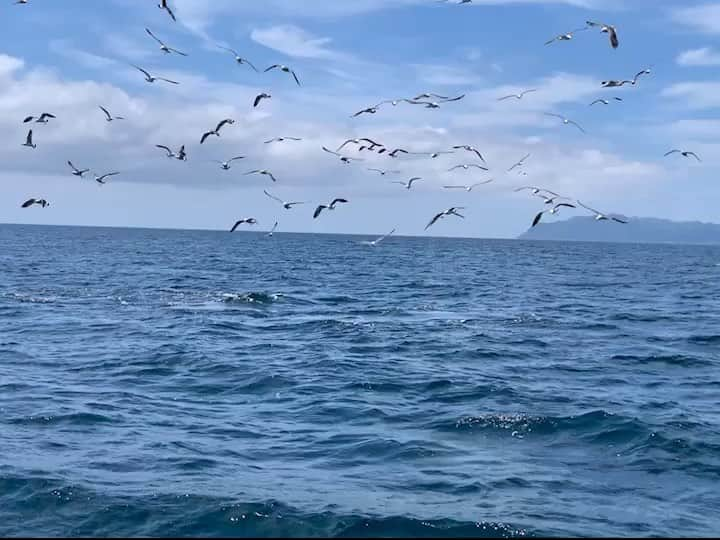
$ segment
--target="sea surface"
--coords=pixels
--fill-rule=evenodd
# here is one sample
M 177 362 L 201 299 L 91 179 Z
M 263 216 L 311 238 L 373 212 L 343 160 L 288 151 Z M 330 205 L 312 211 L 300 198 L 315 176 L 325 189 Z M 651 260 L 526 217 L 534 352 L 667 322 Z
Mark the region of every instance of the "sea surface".
M 391 237 L 375 248 L 360 243 L 369 237 L 244 233 L 25 226 L 0 226 L 0 535 L 415 536 L 516 537 L 546 535 L 712 535 L 720 532 L 720 247 L 599 244 Z

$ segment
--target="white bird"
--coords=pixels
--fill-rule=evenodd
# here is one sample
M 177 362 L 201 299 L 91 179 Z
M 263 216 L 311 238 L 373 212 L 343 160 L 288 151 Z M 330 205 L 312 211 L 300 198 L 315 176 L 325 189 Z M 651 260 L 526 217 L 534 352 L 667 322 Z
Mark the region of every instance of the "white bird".
M 133 64 L 130 64 L 145 75 L 145 80 L 149 83 L 153 83 L 157 80 L 164 81 L 173 84 L 178 85 L 179 83 L 175 81 L 161 77 L 157 77 L 152 75 L 145 70 Z
M 672 154 L 676 153 L 680 153 L 682 156 L 687 157 L 692 156 L 699 162 L 701 162 L 701 159 L 694 152 L 690 151 L 683 151 L 678 149 L 674 149 L 664 154 L 664 158 Z
M 331 210 L 335 209 L 336 204 L 341 203 L 348 203 L 349 201 L 343 198 L 336 198 L 328 205 L 321 204 L 317 207 L 313 215 L 313 219 L 316 219 L 321 213 L 324 209 Z
M 21 206 L 23 208 L 27 208 L 34 205 L 38 205 L 42 207 L 43 208 L 50 206 L 50 202 L 49 204 L 45 199 L 41 199 L 31 198 L 24 202 Z
M 158 148 L 163 149 L 166 153 L 168 158 L 176 158 L 179 156 L 168 147 L 164 145 L 160 145 L 156 144 L 155 146 Z
M 361 146 L 364 148 L 368 147 L 372 150 L 377 147 L 383 147 L 385 146 L 368 138 L 356 138 L 354 139 L 348 139 L 341 144 L 336 150 L 337 153 L 348 144 L 353 144 Z M 364 146 L 363 143 L 368 143 Z
M 606 220 L 612 220 L 622 224 L 627 224 L 628 222 L 622 219 L 616 218 L 618 217 L 608 216 L 600 212 L 585 205 L 578 200 L 577 203 L 584 208 L 595 214 L 595 220 L 599 221 Z
M 550 40 L 545 43 L 545 45 L 549 45 L 556 41 L 567 41 L 572 40 L 576 32 L 583 31 L 589 29 L 587 25 L 586 27 L 580 28 L 564 34 L 561 34 Z
M 348 164 L 352 161 L 361 161 L 364 159 L 360 158 L 355 158 L 344 156 L 343 156 L 337 152 L 331 150 L 324 146 L 322 146 L 322 149 L 326 152 L 334 155 L 340 157 L 340 160 L 345 163 Z
M 33 143 L 33 131 L 34 130 L 30 129 L 26 137 L 26 141 L 21 145 L 24 146 L 29 147 L 34 149 L 38 146 L 37 145 Z
M 169 54 L 173 52 L 182 56 L 188 56 L 187 54 L 176 49 L 167 46 L 163 41 L 158 38 L 147 28 L 145 28 L 146 32 L 157 42 L 160 44 L 160 48 L 164 53 Z
M 513 94 L 498 98 L 498 101 L 501 101 L 513 98 L 520 100 L 528 93 L 535 92 L 538 90 L 536 89 L 530 89 L 522 92 L 518 94 Z
M 259 222 L 256 219 L 251 217 L 252 218 L 246 218 L 238 220 L 233 226 L 230 231 L 231 232 L 235 232 L 235 231 L 239 226 L 243 224 L 255 225 Z
M 637 81 L 641 75 L 647 75 L 651 74 L 651 69 L 647 68 L 649 69 L 644 69 L 640 71 L 636 74 L 631 82 L 633 86 L 634 85 L 638 82 Z
M 231 166 L 231 163 L 236 160 L 244 159 L 246 157 L 244 156 L 236 156 L 226 161 L 214 160 L 212 162 L 220 164 L 222 170 L 230 170 Z
M 466 217 L 461 214 L 457 211 L 465 208 L 463 207 L 452 207 L 437 214 L 436 214 L 426 226 L 425 229 L 426 230 L 433 225 L 439 220 L 451 215 L 453 215 L 464 219 Z
M 524 156 L 524 157 L 514 164 L 508 169 L 508 173 L 509 172 L 513 170 L 518 167 L 521 167 L 526 159 L 530 157 L 531 154 L 528 153 L 528 154 Z
M 276 221 L 271 229 L 267 234 L 267 237 L 272 237 L 278 226 L 278 222 Z
M 160 0 L 161 2 L 157 7 L 166 11 L 172 19 L 174 21 L 176 21 L 176 17 L 171 9 L 168 4 L 168 0 Z
M 459 164 L 447 170 L 450 172 L 461 168 L 465 170 L 469 170 L 469 168 L 473 167 L 486 171 L 490 170 L 488 168 L 480 165 L 471 163 L 472 164 Z
M 273 182 L 274 182 L 278 181 L 276 179 L 270 171 L 263 169 L 259 169 L 255 170 L 244 173 L 244 175 L 258 174 L 261 175 L 269 176 Z
M 306 202 L 286 202 L 279 198 L 271 194 L 265 190 L 263 190 L 264 194 L 268 197 L 280 203 L 286 210 L 290 210 L 293 206 L 302 204 L 306 204 Z
M 106 122 L 111 122 L 115 120 L 124 120 L 124 117 L 118 116 L 112 116 L 106 108 L 102 106 L 98 106 L 104 113 L 106 117 Z
M 47 124 L 50 118 L 54 119 L 57 117 L 50 113 L 44 112 L 38 117 L 32 116 L 28 116 L 24 118 L 23 123 L 27 123 L 35 119 L 35 123 L 40 123 Z
M 369 168 L 366 170 L 379 173 L 379 175 L 384 176 L 388 174 L 398 174 L 402 171 L 394 170 L 386 170 L 374 168 Z
M 578 128 L 581 132 L 585 133 L 585 130 L 578 124 L 574 121 L 567 118 L 561 115 L 556 114 L 552 113 L 543 113 L 547 116 L 549 116 L 559 118 L 562 120 L 564 125 L 569 125 L 571 124 Z
M 220 136 L 220 131 L 224 125 L 231 125 L 235 123 L 235 120 L 227 118 L 219 122 L 217 126 L 212 130 L 207 132 L 202 135 L 200 143 L 203 144 L 207 138 L 211 135 Z
M 596 100 L 589 104 L 589 106 L 596 105 L 594 104 L 601 103 L 607 105 L 611 102 L 605 99 L 596 99 Z M 623 101 L 622 98 L 616 97 L 611 98 L 617 101 Z
M 392 183 L 397 184 L 399 184 L 403 186 L 408 190 L 410 190 L 414 182 L 418 181 L 422 179 L 421 177 L 413 177 L 406 183 L 407 182 L 397 181 L 392 181 Z
M 461 149 L 465 150 L 469 152 L 475 153 L 478 157 L 483 163 L 486 163 L 486 161 L 481 154 L 474 146 L 468 145 L 456 145 L 452 147 L 454 150 Z
M 296 74 L 292 69 L 287 66 L 279 64 L 275 64 L 271 66 L 264 70 L 264 72 L 267 72 L 277 68 L 286 73 L 292 74 L 293 77 L 298 86 L 300 86 L 300 82 Z
M 560 196 L 554 192 L 551 191 L 546 189 L 533 186 L 521 186 L 513 191 L 518 192 L 526 190 L 531 190 L 532 194 L 534 195 L 538 195 L 542 192 L 548 193 L 555 196 Z
M 257 107 L 262 100 L 265 99 L 269 99 L 273 97 L 270 94 L 266 93 L 262 93 L 258 95 L 257 95 L 255 99 L 254 100 L 253 107 Z
M 464 185 L 446 185 L 442 187 L 445 189 L 462 189 L 470 193 L 475 187 L 493 182 L 495 179 L 490 179 L 485 181 L 476 183 L 468 186 Z
M 614 26 L 603 23 L 601 23 L 590 21 L 586 21 L 586 24 L 590 27 L 600 27 L 602 33 L 608 33 L 611 46 L 615 49 L 619 46 L 619 42 L 616 30 Z
M 249 65 L 254 71 L 258 71 L 256 67 L 248 60 L 240 56 L 238 52 L 233 49 L 219 45 L 218 47 L 232 53 L 235 57 L 235 61 L 240 65 L 245 64 Z
M 301 138 L 293 137 L 276 137 L 271 139 L 263 142 L 266 144 L 269 144 L 275 142 L 283 142 L 286 140 L 299 141 L 303 140 Z
M 394 233 L 396 229 L 393 229 L 388 233 L 372 241 L 363 241 L 362 244 L 370 246 L 377 246 L 379 244 Z
M 110 172 L 112 173 L 108 173 L 101 176 L 99 176 L 95 173 L 94 172 L 95 181 L 99 183 L 100 184 L 104 184 L 106 183 L 105 179 L 109 177 L 114 176 L 119 174 L 119 172 Z
M 72 168 L 72 174 L 75 176 L 82 178 L 85 173 L 89 172 L 90 169 L 83 169 L 81 170 L 74 166 L 71 161 L 67 160 L 68 165 Z
M 535 217 L 532 223 L 531 228 L 536 226 L 540 221 L 545 213 L 556 214 L 558 213 L 559 209 L 563 207 L 576 208 L 576 206 L 572 204 L 568 203 L 559 203 L 554 206 L 548 210 L 544 210 L 538 213 Z

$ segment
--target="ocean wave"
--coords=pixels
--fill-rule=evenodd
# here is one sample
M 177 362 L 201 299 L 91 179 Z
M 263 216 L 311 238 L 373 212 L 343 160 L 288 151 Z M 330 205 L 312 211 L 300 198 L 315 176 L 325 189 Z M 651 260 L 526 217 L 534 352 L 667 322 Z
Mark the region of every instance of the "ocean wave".
M 647 355 L 616 355 L 611 358 L 612 361 L 623 362 L 634 364 L 663 364 L 671 366 L 684 367 L 699 367 L 713 365 L 711 361 L 691 356 L 680 354 L 651 354 Z

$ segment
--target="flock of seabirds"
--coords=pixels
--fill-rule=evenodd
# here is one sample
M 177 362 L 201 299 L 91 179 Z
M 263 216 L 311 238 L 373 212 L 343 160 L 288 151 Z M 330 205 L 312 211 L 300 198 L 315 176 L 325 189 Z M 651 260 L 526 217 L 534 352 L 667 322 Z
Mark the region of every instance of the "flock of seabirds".
M 322 145 L 322 150 L 348 164 L 363 159 L 340 153 L 345 149 L 354 148 L 357 153 L 367 151 L 397 159 L 402 155 L 420 155 L 435 159 L 441 155 L 462 152 L 471 153 L 479 162 L 458 164 L 448 171 L 474 169 L 485 172 L 491 171 L 480 151 L 472 145 L 455 145 L 447 150 L 429 153 L 389 147 L 368 137 L 347 139 L 335 151 Z M 546 214 L 556 215 L 563 208 L 575 209 L 579 206 L 594 216 L 597 221 L 612 221 L 627 225 L 627 219 L 595 210 L 581 202 L 537 186 L 520 186 L 514 191 L 525 192 L 544 201 L 544 208 L 535 215 L 530 227 L 535 227 Z M 434 93 L 422 93 L 414 97 L 385 100 L 355 112 L 352 117 L 378 113 L 383 106 L 397 106 L 402 103 L 436 110 L 446 104 L 462 100 L 466 95 L 445 96 Z M 620 46 L 618 32 L 613 25 L 587 20 L 585 26 L 552 38 L 545 45 L 572 40 L 577 33 L 595 28 L 608 35 L 610 45 L 614 50 Z M 439 212 L 432 217 L 425 227 L 426 231 L 440 220 L 451 216 L 465 218 L 461 212 L 466 207 L 454 206 Z M 601 83 L 602 88 L 613 88 L 628 85 L 635 86 L 641 76 L 651 74 L 651 69 L 642 69 L 630 80 L 608 80 Z M 313 219 L 317 219 L 324 211 L 331 211 L 349 202 L 346 198 L 338 197 L 325 204 L 318 205 L 313 212 Z M 211 136 L 220 137 L 223 128 L 236 122 L 231 117 L 222 120 L 212 129 L 202 134 L 199 144 L 204 144 Z M 168 158 L 187 161 L 187 155 L 184 144 L 176 151 L 164 145 L 156 145 Z M 23 123 L 46 124 L 57 118 L 53 113 L 43 112 L 38 115 L 30 115 L 24 118 Z M 151 39 L 158 43 L 161 51 L 166 54 L 189 55 L 168 45 L 147 28 L 146 32 Z M 263 72 L 277 70 L 290 76 L 297 85 L 301 86 L 300 78 L 290 66 L 274 63 Z M 154 75 L 142 68 L 132 64 L 148 83 L 162 82 L 175 85 L 179 82 Z M 217 45 L 232 55 L 237 65 L 246 65 L 258 73 L 257 67 L 233 49 Z M 264 188 L 263 193 L 287 210 L 307 202 L 297 201 L 284 201 Z M 493 178 L 468 185 L 445 185 L 442 189 L 471 191 L 477 187 L 493 182 Z M 549 117 L 553 117 L 585 134 L 584 128 L 572 119 L 553 113 L 543 113 Z M 507 173 L 514 171 L 521 176 L 527 175 L 522 168 L 531 155 L 527 154 L 508 168 Z M 44 208 L 51 206 L 45 198 L 31 198 L 22 203 L 22 208 L 37 206 Z M 233 232 L 243 225 L 258 225 L 258 220 L 252 216 L 236 220 L 229 231 Z M 701 161 L 700 157 L 692 151 L 673 149 L 665 153 L 665 157 L 675 154 Z M 243 174 L 264 176 L 274 183 L 278 181 L 270 170 L 254 169 Z M 520 100 L 537 89 L 529 89 L 520 93 L 499 97 L 497 101 Z M 176 17 L 168 0 L 161 0 L 157 6 L 176 22 Z M 276 137 L 263 142 L 268 145 L 303 140 L 298 137 Z M 124 117 L 114 115 L 103 106 L 99 106 L 106 122 L 123 121 Z M 236 156 L 224 161 L 215 161 L 224 170 L 230 170 L 234 162 L 246 157 Z M 422 178 L 414 177 L 406 181 L 397 180 L 391 181 L 409 190 Z M 115 171 L 100 175 L 93 173 L 95 182 L 105 184 L 109 178 L 121 173 Z M 68 160 L 72 175 L 82 178 L 90 169 L 79 168 Z M 400 175 L 401 171 L 376 168 L 367 169 L 382 176 Z M 29 129 L 23 146 L 35 149 L 33 129 Z M 253 107 L 258 107 L 263 100 L 272 99 L 271 94 L 261 93 L 253 100 Z M 473 0 L 434 0 L 438 3 L 471 4 Z M 364 244 L 375 246 L 394 233 L 395 228 L 386 235 Z M 596 99 L 590 106 L 611 104 L 609 99 Z M 272 236 L 278 225 L 277 220 L 267 235 Z M 16 0 L 15 4 L 27 5 L 31 0 Z M 621 97 L 612 97 L 612 101 L 622 101 Z

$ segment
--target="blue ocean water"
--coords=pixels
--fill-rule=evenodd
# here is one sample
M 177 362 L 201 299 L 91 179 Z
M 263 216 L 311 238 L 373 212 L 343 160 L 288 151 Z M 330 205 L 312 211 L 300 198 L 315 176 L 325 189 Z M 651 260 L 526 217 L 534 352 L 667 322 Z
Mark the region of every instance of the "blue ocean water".
M 180 231 L 21 226 L 0 227 L 0 535 L 432 536 L 639 535 L 713 535 L 720 528 L 720 247 L 564 243 L 392 237 L 375 248 L 360 244 L 365 237 Z

